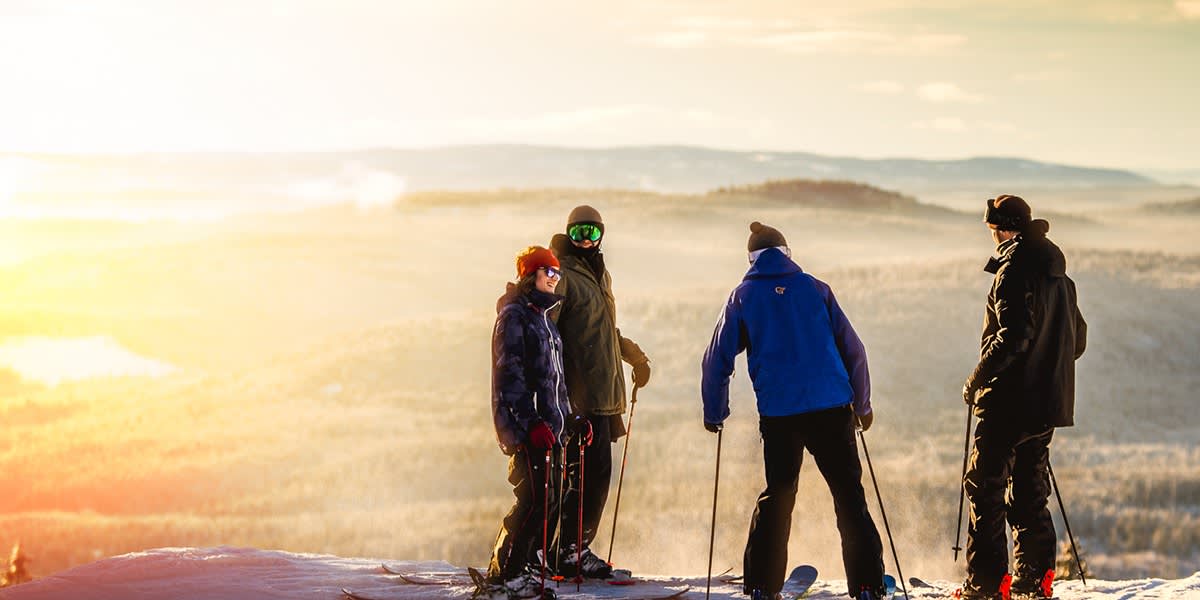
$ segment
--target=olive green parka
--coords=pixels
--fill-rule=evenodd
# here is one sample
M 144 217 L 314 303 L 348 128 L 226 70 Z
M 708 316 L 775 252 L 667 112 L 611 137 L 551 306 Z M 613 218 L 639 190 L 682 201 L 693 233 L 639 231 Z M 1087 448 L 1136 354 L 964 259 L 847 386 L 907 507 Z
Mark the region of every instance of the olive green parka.
M 572 251 L 574 247 L 567 236 L 557 233 L 549 244 L 559 260 L 563 274 L 555 292 L 565 298 L 556 316 L 556 324 L 562 336 L 564 370 L 569 399 L 574 411 L 585 415 L 602 416 L 620 415 L 625 412 L 625 381 L 622 360 L 634 366 L 649 360 L 638 345 L 628 338 L 622 337 L 616 325 L 616 303 L 611 287 L 611 277 L 606 268 L 598 275 L 584 258 Z

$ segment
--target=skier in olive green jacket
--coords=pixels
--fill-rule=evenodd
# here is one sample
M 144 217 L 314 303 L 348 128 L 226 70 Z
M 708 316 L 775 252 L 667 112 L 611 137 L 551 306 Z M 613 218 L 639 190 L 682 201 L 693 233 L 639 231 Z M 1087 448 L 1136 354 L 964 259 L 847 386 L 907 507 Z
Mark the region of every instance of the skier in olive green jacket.
M 649 359 L 636 343 L 622 336 L 616 325 L 616 305 L 600 245 L 605 230 L 599 211 L 583 204 L 570 212 L 565 234 L 556 234 L 551 241 L 551 247 L 560 262 L 564 275 L 557 291 L 565 298 L 556 319 L 563 341 L 563 355 L 566 384 L 573 412 L 585 415 L 592 423 L 595 442 L 587 449 L 582 467 L 585 475 L 582 493 L 582 544 L 578 538 L 579 527 L 580 477 L 579 450 L 576 443 L 567 448 L 569 488 L 563 501 L 563 521 L 559 536 L 559 572 L 566 577 L 581 573 L 584 577 L 607 578 L 612 576 L 612 566 L 591 552 L 590 545 L 595 538 L 609 491 L 612 466 L 612 444 L 626 432 L 621 416 L 625 411 L 626 393 L 622 360 L 633 367 L 633 382 L 636 387 L 645 386 L 650 377 Z

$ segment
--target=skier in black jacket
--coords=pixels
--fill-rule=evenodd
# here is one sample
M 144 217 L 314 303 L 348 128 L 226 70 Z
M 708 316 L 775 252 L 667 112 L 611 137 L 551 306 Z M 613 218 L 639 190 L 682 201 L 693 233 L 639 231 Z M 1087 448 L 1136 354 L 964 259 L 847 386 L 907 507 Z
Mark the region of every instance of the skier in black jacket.
M 1048 473 L 1049 448 L 1054 428 L 1073 425 L 1075 361 L 1085 352 L 1087 326 L 1078 309 L 1075 284 L 1066 274 L 1066 260 L 1060 249 L 1046 237 L 1050 223 L 1031 219 L 1031 208 L 1021 197 L 1004 195 L 988 202 L 984 218 L 998 247 L 999 258 L 991 258 L 985 270 L 995 275 L 986 306 L 980 360 L 963 387 L 963 399 L 980 419 L 974 434 L 974 446 L 964 484 L 971 511 L 967 539 L 967 578 L 960 595 L 966 600 L 1008 598 L 1010 592 L 1027 597 L 1050 597 L 1055 565 L 1056 536 L 1048 506 L 1050 483 Z M 1015 577 L 1009 576 L 1005 520 L 1013 530 Z
M 557 518 L 556 494 L 559 477 L 551 477 L 551 472 L 564 466 L 553 458 L 558 455 L 571 432 L 586 446 L 592 441 L 591 425 L 587 419 L 571 413 L 563 371 L 561 337 L 548 313 L 562 302 L 554 291 L 561 277 L 558 261 L 548 249 L 533 245 L 516 258 L 518 284 L 509 284 L 507 293 L 498 301 L 498 312 L 492 342 L 492 412 L 498 442 L 502 451 L 509 456 L 508 480 L 513 486 L 515 503 L 503 521 L 496 540 L 488 572 L 489 583 L 503 587 L 510 598 L 536 597 L 544 593 L 542 600 L 553 600 L 554 593 L 530 566 L 529 559 L 540 554 L 542 541 L 554 537 L 548 526 Z

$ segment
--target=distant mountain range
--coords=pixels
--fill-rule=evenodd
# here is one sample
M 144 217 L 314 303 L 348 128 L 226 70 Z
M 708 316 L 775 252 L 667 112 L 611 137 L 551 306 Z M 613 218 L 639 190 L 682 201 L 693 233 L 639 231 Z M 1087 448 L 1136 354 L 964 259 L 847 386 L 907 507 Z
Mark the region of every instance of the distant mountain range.
M 934 186 L 995 185 L 1026 187 L 1060 186 L 1153 185 L 1155 180 L 1129 171 L 1068 166 L 1016 158 L 986 157 L 944 161 L 909 159 L 869 159 L 838 157 L 796 152 L 742 152 L 682 146 L 658 146 L 593 149 L 507 145 L 484 145 L 415 150 L 370 150 L 347 154 L 360 161 L 404 176 L 411 189 L 444 189 L 510 187 L 589 187 L 641 189 L 677 192 L 699 192 L 725 186 L 742 185 L 778 179 L 848 180 L 894 189 L 908 189 Z
M 344 176 L 345 172 L 381 172 L 403 179 L 405 190 L 446 190 L 553 187 L 638 189 L 669 192 L 703 192 L 722 187 L 752 184 L 770 180 L 799 179 L 854 181 L 904 191 L 943 187 L 977 187 L 997 188 L 1129 186 L 1155 185 L 1157 181 L 1130 171 L 1070 166 L 1017 158 L 983 157 L 958 160 L 872 159 L 827 156 L 800 152 L 753 152 L 720 150 L 685 146 L 656 146 L 591 149 L 519 145 L 482 145 L 418 149 L 376 149 L 325 153 L 162 154 L 91 156 L 19 155 L 19 157 L 76 168 L 82 163 L 107 171 L 148 176 L 153 181 L 211 189 L 216 178 L 223 184 L 246 188 L 273 187 L 281 182 Z

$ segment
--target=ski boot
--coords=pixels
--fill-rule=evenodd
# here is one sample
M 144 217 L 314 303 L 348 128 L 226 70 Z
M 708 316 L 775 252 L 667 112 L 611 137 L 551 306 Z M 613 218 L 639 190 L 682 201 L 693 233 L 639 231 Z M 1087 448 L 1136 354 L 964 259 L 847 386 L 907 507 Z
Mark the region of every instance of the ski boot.
M 977 587 L 966 584 L 953 592 L 953 597 L 957 600 L 1011 600 L 1011 590 L 1012 580 L 1011 575 L 1006 573 L 999 584 L 998 589 L 994 591 L 990 591 Z
M 1055 573 L 1054 569 L 1048 569 L 1039 580 L 1035 577 L 1027 577 L 1019 575 L 1012 583 L 1011 592 L 1013 600 L 1043 600 L 1053 598 L 1052 590 Z
M 613 567 L 594 554 L 589 548 L 585 547 L 579 552 L 573 543 L 565 548 L 560 557 L 559 574 L 567 578 L 580 576 L 591 579 L 607 579 L 613 577 Z

